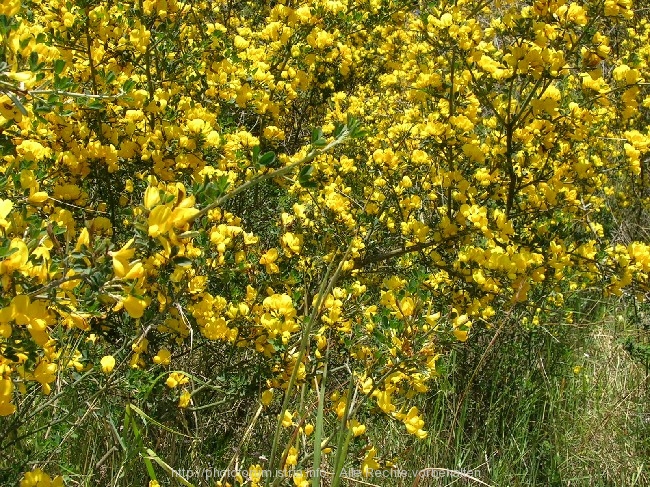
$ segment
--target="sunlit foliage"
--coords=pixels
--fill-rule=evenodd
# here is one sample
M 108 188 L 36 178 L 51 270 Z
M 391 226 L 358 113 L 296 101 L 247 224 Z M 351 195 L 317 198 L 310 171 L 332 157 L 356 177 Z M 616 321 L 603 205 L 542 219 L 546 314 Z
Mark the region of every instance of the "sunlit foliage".
M 318 412 L 298 397 L 326 397 L 324 415 L 353 436 L 365 435 L 364 417 L 378 413 L 420 439 L 427 437 L 426 424 L 410 401 L 437 377 L 436 364 L 449 349 L 514 312 L 523 327 L 572 318 L 562 311 L 565 299 L 582 290 L 601 289 L 604 296 L 647 290 L 650 247 L 633 236 L 614 236 L 614 208 L 639 216 L 647 210 L 650 143 L 650 23 L 629 0 L 508 2 L 384 0 L 253 1 L 23 2 L 10 0 L 0 10 L 0 415 L 28 418 L 29 393 L 58 394 L 85 373 L 113 377 L 130 368 L 164 374 L 155 391 L 183 408 L 199 408 L 213 400 L 203 392 L 212 379 L 176 369 L 174 360 L 206 343 L 221 342 L 245 361 L 260 360 L 261 405 L 279 410 L 278 429 L 269 458 L 271 468 L 306 467 L 332 432 L 318 430 L 318 442 L 296 440 L 312 433 Z M 376 468 L 382 453 L 368 447 L 358 468 Z M 22 420 L 0 424 L 0 431 L 19 428 Z M 34 484 L 38 471 L 26 475 L 21 486 Z

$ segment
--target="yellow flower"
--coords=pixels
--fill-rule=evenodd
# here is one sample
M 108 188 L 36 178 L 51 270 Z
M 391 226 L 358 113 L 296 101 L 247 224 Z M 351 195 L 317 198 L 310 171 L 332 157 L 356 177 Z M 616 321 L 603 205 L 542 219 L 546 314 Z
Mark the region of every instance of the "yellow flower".
M 400 317 L 407 317 L 412 316 L 415 310 L 415 304 L 414 299 L 408 296 L 403 298 L 400 302 L 399 307 L 399 312 L 396 314 Z
M 148 218 L 148 235 L 155 238 L 168 232 L 171 227 L 171 223 L 170 218 L 172 214 L 172 211 L 170 207 L 166 205 L 161 205 L 155 207 L 151 212 Z
M 124 307 L 129 315 L 133 318 L 140 318 L 143 316 L 145 308 L 149 305 L 149 299 L 142 299 L 129 295 L 123 302 Z
M 52 151 L 49 147 L 46 147 L 37 141 L 26 139 L 21 142 L 16 148 L 16 150 L 22 159 L 30 161 L 38 161 L 42 159 L 46 158 L 50 156 Z
M 27 200 L 30 204 L 37 205 L 44 203 L 49 197 L 46 191 L 39 191 L 35 192 L 29 196 Z
M 268 406 L 272 401 L 273 397 L 273 390 L 271 389 L 267 389 L 262 393 L 261 398 L 261 402 L 264 406 Z
M 0 5 L 0 15 L 3 15 L 9 17 L 16 15 L 20 11 L 21 7 L 21 0 L 4 0 Z
M 7 120 L 14 120 L 18 123 L 22 122 L 23 116 L 21 112 L 7 95 L 2 95 L 0 98 L 0 116 Z
M 115 366 L 116 362 L 114 357 L 110 355 L 103 357 L 100 362 L 102 370 L 102 372 L 106 374 L 110 374 L 113 370 Z
M 61 487 L 64 485 L 62 476 L 58 476 L 53 479 L 46 473 L 37 468 L 31 472 L 26 473 L 20 483 L 20 487 Z
M 293 475 L 293 480 L 296 487 L 309 487 L 310 484 L 308 476 L 302 471 L 296 471 Z
M 33 378 L 42 385 L 42 389 L 44 394 L 48 395 L 51 391 L 50 383 L 55 381 L 56 377 L 57 365 L 46 361 L 42 360 L 36 368 L 33 373 Z
M 183 385 L 189 383 L 189 378 L 183 374 L 178 372 L 172 372 L 169 376 L 166 381 L 166 385 L 170 388 L 174 388 L 179 385 Z
M 185 198 L 174 208 L 169 218 L 169 222 L 176 228 L 180 228 L 184 226 L 187 222 L 189 220 L 197 214 L 199 210 L 193 207 L 195 203 L 195 199 L 193 195 L 189 197 Z
M 171 353 L 168 349 L 163 348 L 161 349 L 160 349 L 157 355 L 153 357 L 153 362 L 160 365 L 167 365 L 170 363 L 171 359 Z
M 354 436 L 359 436 L 364 434 L 366 430 L 366 426 L 362 424 L 361 424 L 358 420 L 354 419 L 348 422 L 348 428 L 352 430 Z
M 407 431 L 412 434 L 418 437 L 416 438 L 422 439 L 426 438 L 428 433 L 426 431 L 422 430 L 422 426 L 424 426 L 424 421 L 420 418 L 419 413 L 417 407 L 412 407 L 406 416 L 403 420 L 406 426 Z
M 25 266 L 29 258 L 29 251 L 25 242 L 18 238 L 13 238 L 10 244 L 9 250 L 17 249 L 11 255 L 4 260 L 0 262 L 0 274 L 8 274 Z
M 286 254 L 289 256 L 300 253 L 300 250 L 303 244 L 303 235 L 296 235 L 290 232 L 287 232 L 282 236 L 281 241 L 282 246 Z
M 248 474 L 251 481 L 253 485 L 257 485 L 260 481 L 262 478 L 263 470 L 261 466 L 262 465 L 256 464 L 258 465 L 252 465 L 250 466 Z
M 144 268 L 140 262 L 134 262 L 130 263 L 129 260 L 133 258 L 135 254 L 135 249 L 130 247 L 134 244 L 134 239 L 130 239 L 119 251 L 108 253 L 112 258 L 113 267 L 115 275 L 118 278 L 127 280 L 132 279 L 136 279 L 144 276 Z
M 345 400 L 346 399 L 340 399 L 336 404 L 334 408 L 338 418 L 342 419 L 345 413 L 346 405 L 347 404 Z
M 297 465 L 297 463 L 299 452 L 297 448 L 293 446 L 291 447 L 290 447 L 286 457 L 285 464 L 285 470 L 289 467 Z
M 367 477 L 371 475 L 373 471 L 379 469 L 379 463 L 375 460 L 376 452 L 375 446 L 369 449 L 362 463 L 361 468 L 363 476 Z
M 453 332 L 455 336 L 459 341 L 464 342 L 466 341 L 468 337 L 469 331 L 473 323 L 468 319 L 467 315 L 461 315 L 454 319 L 453 324 Z
M 145 190 L 144 199 L 144 204 L 146 208 L 150 210 L 160 203 L 160 190 L 156 187 L 150 186 Z
M 87 228 L 84 227 L 81 231 L 77 240 L 77 242 L 75 246 L 75 251 L 80 252 L 83 246 L 90 248 L 90 235 Z
M 0 416 L 7 416 L 14 413 L 16 409 L 15 405 L 11 404 L 12 396 L 13 398 L 14 385 L 11 379 L 0 379 Z
M 375 391 L 374 395 L 375 394 L 377 398 L 377 404 L 384 412 L 388 414 L 394 411 L 397 407 L 392 403 L 391 396 L 391 392 L 386 390 L 387 391 Z
M 2 199 L 0 202 L 0 228 L 8 229 L 9 223 L 6 218 L 12 210 L 14 205 L 12 201 L 8 199 Z
M 279 272 L 279 266 L 275 263 L 278 257 L 278 251 L 275 247 L 267 251 L 260 259 L 259 263 L 266 266 L 266 272 L 270 274 Z
M 183 391 L 179 399 L 178 407 L 181 408 L 187 408 L 189 405 L 191 401 L 191 395 L 189 391 L 185 390 L 186 391 Z
M 285 410 L 282 421 L 282 426 L 286 428 L 289 428 L 293 423 L 293 414 L 291 413 L 287 410 Z
M 56 185 L 53 189 L 53 194 L 56 199 L 65 200 L 76 200 L 80 198 L 82 194 L 81 188 L 76 185 L 72 184 L 66 184 L 62 185 Z
M 461 342 L 465 342 L 468 338 L 468 330 L 455 329 L 454 328 L 453 333 L 457 340 Z

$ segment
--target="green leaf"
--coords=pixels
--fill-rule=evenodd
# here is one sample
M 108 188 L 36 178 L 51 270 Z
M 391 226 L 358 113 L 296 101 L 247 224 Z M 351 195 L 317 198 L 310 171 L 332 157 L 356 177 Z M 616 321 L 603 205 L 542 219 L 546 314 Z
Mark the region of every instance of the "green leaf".
M 323 132 L 321 128 L 315 128 L 312 130 L 311 143 L 313 147 L 319 148 L 323 147 L 327 145 L 327 141 L 324 137 Z
M 361 138 L 367 135 L 366 131 L 361 130 L 359 121 L 354 117 L 348 114 L 347 121 L 347 126 L 350 138 Z
M 164 430 L 169 432 L 175 435 L 184 437 L 191 438 L 191 437 L 181 432 L 175 430 L 159 422 L 147 414 L 139 408 L 133 404 L 129 404 L 130 409 L 136 412 L 142 419 L 145 424 L 149 422 Z
M 258 145 L 256 145 L 252 150 L 252 161 L 253 165 L 257 165 L 259 160 L 259 156 L 261 151 L 261 147 Z
M 274 152 L 270 151 L 268 153 L 267 151 L 264 155 L 263 154 L 259 160 L 259 164 L 265 166 L 272 164 L 275 160 L 276 156 Z
M 224 194 L 230 185 L 230 183 L 227 176 L 220 176 L 217 180 L 215 185 L 220 194 Z
M 175 482 L 179 483 L 187 487 L 194 487 L 194 485 L 188 481 L 169 465 L 162 460 L 154 451 L 150 449 L 146 449 L 147 454 L 148 454 L 150 459 L 154 460 L 170 477 L 174 478 Z
M 122 86 L 122 91 L 126 93 L 127 93 L 133 89 L 135 87 L 136 83 L 134 80 L 130 79 L 127 79 Z
M 37 71 L 39 69 L 39 65 L 38 61 L 39 57 L 37 52 L 31 52 L 29 59 L 30 69 L 33 73 L 33 71 Z
M 15 154 L 15 146 L 13 142 L 13 139 L 6 134 L 0 133 L 0 155 L 4 156 L 6 155 Z
M 313 144 L 318 140 L 322 138 L 323 134 L 323 133 L 321 128 L 315 128 L 312 130 L 311 143 Z
M 87 108 L 94 110 L 103 110 L 104 108 L 104 104 L 99 100 L 94 100 L 87 104 Z
M 312 165 L 308 165 L 301 168 L 298 178 L 299 184 L 303 187 L 309 188 L 313 188 L 317 186 L 316 182 L 312 180 L 313 169 L 314 169 Z
M 305 165 L 307 166 L 302 167 L 299 174 L 299 179 L 312 177 L 311 176 L 313 172 L 313 166 L 311 165 Z
M 61 59 L 57 59 L 59 60 L 54 61 L 54 72 L 56 75 L 60 75 L 65 67 L 65 61 Z
M 187 231 L 180 234 L 179 237 L 184 238 L 197 238 L 201 236 L 200 232 L 196 231 Z
M 52 112 L 52 107 L 46 104 L 39 104 L 33 106 L 33 111 L 37 113 L 48 113 Z
M 182 256 L 178 256 L 173 259 L 173 263 L 178 266 L 183 267 L 191 267 L 192 263 L 192 261 L 190 258 Z

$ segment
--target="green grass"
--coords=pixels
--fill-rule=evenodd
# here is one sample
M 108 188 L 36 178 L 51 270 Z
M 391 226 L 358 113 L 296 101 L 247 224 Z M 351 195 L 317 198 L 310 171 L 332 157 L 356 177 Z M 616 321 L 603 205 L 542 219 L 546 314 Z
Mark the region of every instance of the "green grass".
M 477 478 L 491 486 L 650 486 L 650 381 L 647 368 L 626 351 L 625 342 L 632 337 L 637 341 L 649 340 L 650 333 L 620 314 L 620 310 L 611 309 L 590 323 L 561 324 L 524 331 L 520 328 L 508 327 L 499 336 L 485 356 L 480 352 L 486 348 L 479 342 L 465 349 L 455 351 L 448 360 L 446 374 L 421 402 L 420 409 L 425 413 L 429 434 L 423 442 L 394 443 L 395 431 L 389 428 L 374 434 L 384 452 L 390 452 L 402 469 L 416 471 L 427 467 L 478 473 Z M 442 472 L 437 479 L 422 479 L 418 485 L 482 485 L 478 482 Z M 399 483 L 376 483 L 376 485 L 414 485 L 412 479 Z

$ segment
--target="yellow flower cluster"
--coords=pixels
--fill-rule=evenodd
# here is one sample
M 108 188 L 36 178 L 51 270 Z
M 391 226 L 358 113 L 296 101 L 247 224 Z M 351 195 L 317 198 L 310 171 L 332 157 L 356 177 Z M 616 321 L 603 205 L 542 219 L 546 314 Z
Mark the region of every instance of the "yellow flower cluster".
M 0 51 L 0 298 L 0 415 L 14 414 L 31 386 L 49 394 L 58 375 L 84 370 L 117 377 L 124 362 L 135 368 L 174 367 L 174 357 L 193 354 L 201 343 L 218 342 L 246 362 L 259 359 L 266 365 L 257 380 L 263 406 L 272 404 L 272 389 L 293 397 L 297 385 L 314 395 L 327 360 L 345 360 L 350 372 L 329 412 L 356 435 L 366 435 L 362 412 L 343 392 L 357 382 L 364 401 L 420 439 L 427 437 L 422 415 L 410 402 L 437 377 L 437 360 L 454 343 L 468 342 L 510 313 L 561 307 L 567 294 L 601 285 L 609 295 L 648 290 L 650 248 L 645 241 L 619 241 L 613 223 L 633 210 L 647 213 L 648 157 L 650 153 L 650 21 L 635 14 L 631 0 L 573 2 L 536 0 L 493 9 L 472 0 L 411 3 L 394 0 L 240 2 L 242 9 L 225 8 L 221 1 L 144 0 L 125 9 L 122 2 L 26 2 L 3 1 L 0 14 L 8 26 Z M 182 389 L 194 375 L 171 372 L 165 382 L 181 409 L 199 405 L 203 395 Z M 291 429 L 306 411 L 283 412 L 281 424 Z M 363 471 L 379 468 L 374 447 L 365 453 Z M 301 452 L 286 448 L 286 466 L 299 464 Z M 114 331 L 128 346 L 117 348 L 109 332 Z M 532 324 L 544 320 L 547 312 L 533 311 Z M 260 468 L 252 466 L 251 484 L 259 483 Z M 613 22 L 625 27 L 610 39 Z

